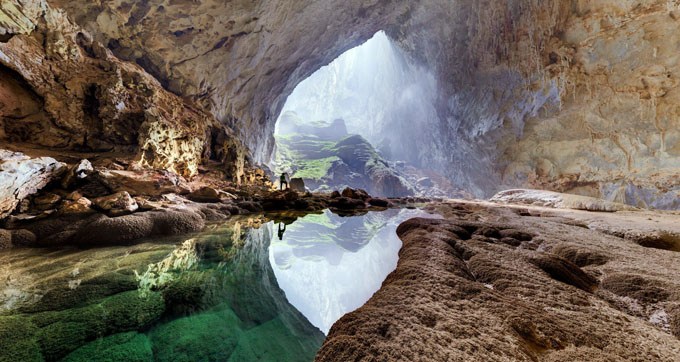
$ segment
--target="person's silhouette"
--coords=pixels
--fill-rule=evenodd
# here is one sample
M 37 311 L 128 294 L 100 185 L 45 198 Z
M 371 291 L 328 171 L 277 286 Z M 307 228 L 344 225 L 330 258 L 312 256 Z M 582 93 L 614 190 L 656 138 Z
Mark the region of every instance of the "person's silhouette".
M 286 229 L 286 227 L 285 223 L 279 223 L 278 226 L 278 236 L 279 240 L 282 240 L 283 238 L 284 233 Z M 283 225 L 283 228 L 280 227 Z
M 280 190 L 282 190 L 284 189 L 283 186 L 285 183 L 287 189 L 289 188 L 287 179 L 287 175 L 286 173 L 282 173 L 280 177 Z

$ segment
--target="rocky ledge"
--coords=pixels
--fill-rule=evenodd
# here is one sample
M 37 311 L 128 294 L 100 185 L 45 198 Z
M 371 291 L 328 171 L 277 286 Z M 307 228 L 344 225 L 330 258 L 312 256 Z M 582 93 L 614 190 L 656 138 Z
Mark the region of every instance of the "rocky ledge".
M 145 238 L 193 233 L 202 230 L 207 223 L 222 221 L 233 215 L 290 210 L 313 212 L 328 208 L 340 213 L 350 213 L 372 209 L 391 207 L 397 204 L 423 202 L 429 200 L 416 198 L 391 200 L 372 197 L 364 190 L 348 188 L 330 193 L 314 193 L 274 189 L 267 175 L 262 170 L 252 170 L 248 185 L 240 185 L 224 180 L 216 170 L 203 170 L 204 174 L 190 182 L 177 174 L 167 171 L 136 168 L 132 162 L 123 168 L 124 159 L 99 159 L 92 163 L 86 159 L 71 163 L 60 162 L 50 157 L 33 158 L 20 153 L 0 150 L 5 157 L 0 163 L 0 249 L 15 246 L 60 246 L 64 245 L 97 246 L 134 243 Z
M 317 361 L 463 361 L 653 361 L 680 361 L 680 267 L 677 262 L 680 249 L 680 230 L 677 213 L 630 211 L 608 213 L 472 202 L 451 202 L 433 206 L 445 219 L 412 219 L 402 224 L 397 231 L 404 243 L 397 268 L 386 280 L 381 288 L 364 306 L 340 319 L 333 327 L 317 357 Z

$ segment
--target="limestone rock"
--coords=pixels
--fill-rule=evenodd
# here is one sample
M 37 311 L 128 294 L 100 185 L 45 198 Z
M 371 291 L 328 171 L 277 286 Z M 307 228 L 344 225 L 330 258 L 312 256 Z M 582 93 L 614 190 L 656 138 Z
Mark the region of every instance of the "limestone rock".
M 198 202 L 202 202 L 213 203 L 221 201 L 221 196 L 218 190 L 211 187 L 203 187 L 194 191 L 187 195 L 188 199 Z
M 159 196 L 163 194 L 170 193 L 184 194 L 190 192 L 190 188 L 184 178 L 174 173 L 167 171 L 127 171 L 103 170 L 98 172 L 97 178 L 111 190 L 116 192 L 125 191 L 134 196 L 142 195 L 151 196 Z
M 516 189 L 514 190 L 508 190 L 500 192 L 489 200 L 495 202 L 517 204 L 523 204 L 559 208 L 564 208 L 581 210 L 613 212 L 618 211 L 636 209 L 627 205 L 590 197 L 576 195 L 564 194 L 555 192 L 539 190 Z
M 125 191 L 122 191 L 115 194 L 105 196 L 92 200 L 95 207 L 105 212 L 110 216 L 119 216 L 133 213 L 139 208 L 134 198 L 131 197 L 129 193 Z
M 8 216 L 24 198 L 35 193 L 53 180 L 60 176 L 65 168 L 64 164 L 48 157 L 35 158 L 33 159 L 23 154 L 0 149 L 0 219 Z

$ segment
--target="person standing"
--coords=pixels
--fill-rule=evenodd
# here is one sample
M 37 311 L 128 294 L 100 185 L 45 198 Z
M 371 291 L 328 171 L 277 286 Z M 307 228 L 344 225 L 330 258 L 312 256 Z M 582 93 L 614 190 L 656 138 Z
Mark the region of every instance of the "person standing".
M 281 174 L 280 179 L 280 190 L 284 190 L 283 186 L 285 185 L 287 190 L 289 188 L 287 178 L 287 172 L 286 174 L 285 172 Z

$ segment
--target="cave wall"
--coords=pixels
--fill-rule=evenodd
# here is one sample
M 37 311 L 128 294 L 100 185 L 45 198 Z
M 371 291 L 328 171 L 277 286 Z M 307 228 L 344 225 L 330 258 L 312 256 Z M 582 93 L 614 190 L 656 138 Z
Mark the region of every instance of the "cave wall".
M 483 197 L 504 187 L 529 186 L 600 196 L 643 206 L 672 207 L 678 195 L 677 90 L 677 37 L 678 1 L 540 0 L 465 1 L 435 0 L 403 1 L 390 0 L 312 1 L 203 1 L 153 0 L 142 2 L 115 0 L 90 1 L 52 0 L 48 4 L 64 9 L 70 18 L 120 58 L 140 65 L 166 89 L 210 111 L 222 123 L 234 127 L 257 163 L 266 161 L 272 151 L 274 122 L 286 98 L 298 83 L 348 49 L 361 43 L 383 29 L 416 64 L 430 70 L 436 77 L 439 89 L 437 110 L 441 123 L 431 131 L 432 141 L 422 146 L 424 156 L 461 186 Z M 27 31 L 25 23 L 14 22 L 9 32 Z M 19 1 L 26 9 L 39 1 Z
M 164 89 L 158 81 L 138 65 L 120 60 L 71 20 L 63 10 L 52 7 L 43 1 L 17 1 L 13 0 L 0 3 L 0 142 L 62 150 L 110 153 L 134 158 L 140 166 L 169 170 L 187 177 L 196 176 L 200 162 L 211 158 L 225 162 L 232 176 L 239 178 L 238 161 L 234 155 L 245 154 L 245 149 L 228 128 L 219 123 L 211 114 Z M 218 145 L 213 139 L 222 139 Z

